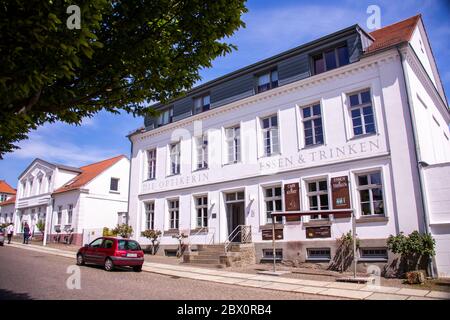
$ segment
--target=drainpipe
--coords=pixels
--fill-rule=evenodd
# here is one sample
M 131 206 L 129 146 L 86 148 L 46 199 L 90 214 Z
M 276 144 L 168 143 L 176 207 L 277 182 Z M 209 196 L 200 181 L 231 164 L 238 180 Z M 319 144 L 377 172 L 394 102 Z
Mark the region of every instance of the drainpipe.
M 429 223 L 429 214 L 428 207 L 426 201 L 426 196 L 423 172 L 423 167 L 428 166 L 425 162 L 421 160 L 420 146 L 418 141 L 418 137 L 417 128 L 415 121 L 414 110 L 412 107 L 412 99 L 410 89 L 410 84 L 409 79 L 406 72 L 406 58 L 400 50 L 399 45 L 396 48 L 398 52 L 401 59 L 401 66 L 405 83 L 405 90 L 407 94 L 407 103 L 409 111 L 409 116 L 412 128 L 413 134 L 413 139 L 415 146 L 414 150 L 417 163 L 416 166 L 418 174 L 420 190 L 421 201 L 423 212 L 423 221 L 425 229 L 426 234 L 431 234 Z M 436 269 L 435 260 L 430 256 L 428 268 L 432 278 L 436 278 Z
M 130 136 L 128 136 L 131 146 L 130 149 L 130 155 L 129 164 L 130 162 L 129 175 L 128 194 L 127 212 L 126 215 L 126 223 L 128 226 L 129 222 L 130 204 L 131 184 L 131 175 L 132 165 L 133 147 L 133 143 Z M 136 222 L 135 227 L 136 225 L 135 235 L 135 239 L 138 240 L 138 233 L 137 235 L 138 229 L 138 218 L 136 214 Z

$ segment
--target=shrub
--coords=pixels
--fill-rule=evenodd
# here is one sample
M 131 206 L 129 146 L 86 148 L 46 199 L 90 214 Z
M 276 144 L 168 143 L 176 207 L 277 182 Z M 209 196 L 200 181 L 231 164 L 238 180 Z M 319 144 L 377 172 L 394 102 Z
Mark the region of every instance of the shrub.
M 103 229 L 103 236 L 115 236 L 115 235 L 109 228 L 105 227 Z
M 132 236 L 133 232 L 133 228 L 129 225 L 125 224 L 120 224 L 122 225 L 117 225 L 112 231 L 113 235 L 118 236 L 120 236 L 124 238 L 128 238 Z
M 404 263 L 405 263 L 406 271 L 417 271 L 419 267 L 431 257 L 435 255 L 435 241 L 430 234 L 422 234 L 417 231 L 414 231 L 406 237 L 402 232 L 395 236 L 394 235 L 390 235 L 387 241 L 387 245 L 390 251 L 391 251 L 395 254 L 399 254 Z
M 43 232 L 45 228 L 45 222 L 41 220 L 39 220 L 36 224 L 36 228 L 41 232 Z
M 142 232 L 141 233 L 142 236 L 147 238 L 151 240 L 152 244 L 152 255 L 156 254 L 155 253 L 155 244 L 160 236 L 161 236 L 162 232 L 158 230 L 153 230 L 149 229 Z

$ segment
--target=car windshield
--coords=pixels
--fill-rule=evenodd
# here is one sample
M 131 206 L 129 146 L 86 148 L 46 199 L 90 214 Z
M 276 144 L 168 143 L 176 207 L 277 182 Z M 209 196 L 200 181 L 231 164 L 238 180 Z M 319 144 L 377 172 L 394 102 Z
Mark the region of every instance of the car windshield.
M 141 249 L 139 245 L 136 241 L 128 240 L 119 240 L 118 243 L 118 249 L 121 250 L 137 251 Z

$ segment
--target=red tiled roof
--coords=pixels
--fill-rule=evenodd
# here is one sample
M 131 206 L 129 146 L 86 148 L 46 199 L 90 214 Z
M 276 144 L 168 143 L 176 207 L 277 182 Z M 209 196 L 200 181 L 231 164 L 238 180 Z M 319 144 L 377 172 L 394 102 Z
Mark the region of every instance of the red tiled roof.
M 409 41 L 418 22 L 421 18 L 420 14 L 402 21 L 395 23 L 371 32 L 370 35 L 374 38 L 374 42 L 367 48 L 366 53 L 370 53 L 400 44 L 401 43 Z
M 3 202 L 0 202 L 0 207 L 3 206 L 13 204 L 15 204 L 16 196 L 14 196 L 9 199 Z
M 61 193 L 69 191 L 78 189 L 84 186 L 107 169 L 116 163 L 120 160 L 126 156 L 121 155 L 116 157 L 108 159 L 92 164 L 84 166 L 79 168 L 82 172 L 67 183 L 53 192 L 53 194 Z
M 0 180 L 0 193 L 11 194 L 16 194 L 16 190 L 9 185 L 6 181 L 2 180 Z

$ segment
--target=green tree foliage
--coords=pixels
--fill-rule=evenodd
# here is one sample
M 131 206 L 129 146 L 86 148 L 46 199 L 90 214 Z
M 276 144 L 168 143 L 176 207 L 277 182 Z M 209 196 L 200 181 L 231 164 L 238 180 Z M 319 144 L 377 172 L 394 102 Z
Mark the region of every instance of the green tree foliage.
M 0 0 L 0 156 L 17 148 L 15 143 L 27 137 L 30 131 L 47 122 L 62 121 L 71 124 L 80 124 L 83 117 L 91 117 L 102 109 L 114 113 L 123 111 L 139 116 L 155 114 L 147 105 L 153 101 L 165 102 L 180 95 L 199 79 L 199 69 L 211 66 L 212 59 L 230 52 L 236 47 L 226 41 L 237 29 L 244 26 L 240 16 L 247 11 L 244 0 L 126 0 L 80 0 L 75 2 L 67 0 L 45 0 L 41 1 L 17 0 Z M 66 23 L 71 14 L 66 13 L 67 6 L 77 4 L 81 10 L 81 29 L 68 29 Z
M 406 264 L 406 271 L 417 270 L 419 266 L 423 265 L 426 260 L 430 257 L 435 255 L 435 241 L 430 234 L 422 234 L 417 231 L 414 231 L 406 237 L 402 232 L 395 236 L 394 235 L 390 235 L 387 241 L 387 245 L 390 251 L 391 251 L 395 254 L 399 254 Z
M 161 236 L 162 232 L 159 230 L 153 230 L 149 229 L 142 232 L 141 233 L 142 236 L 147 238 L 151 240 L 152 244 L 152 255 L 156 254 L 155 253 L 156 243 L 159 237 Z

